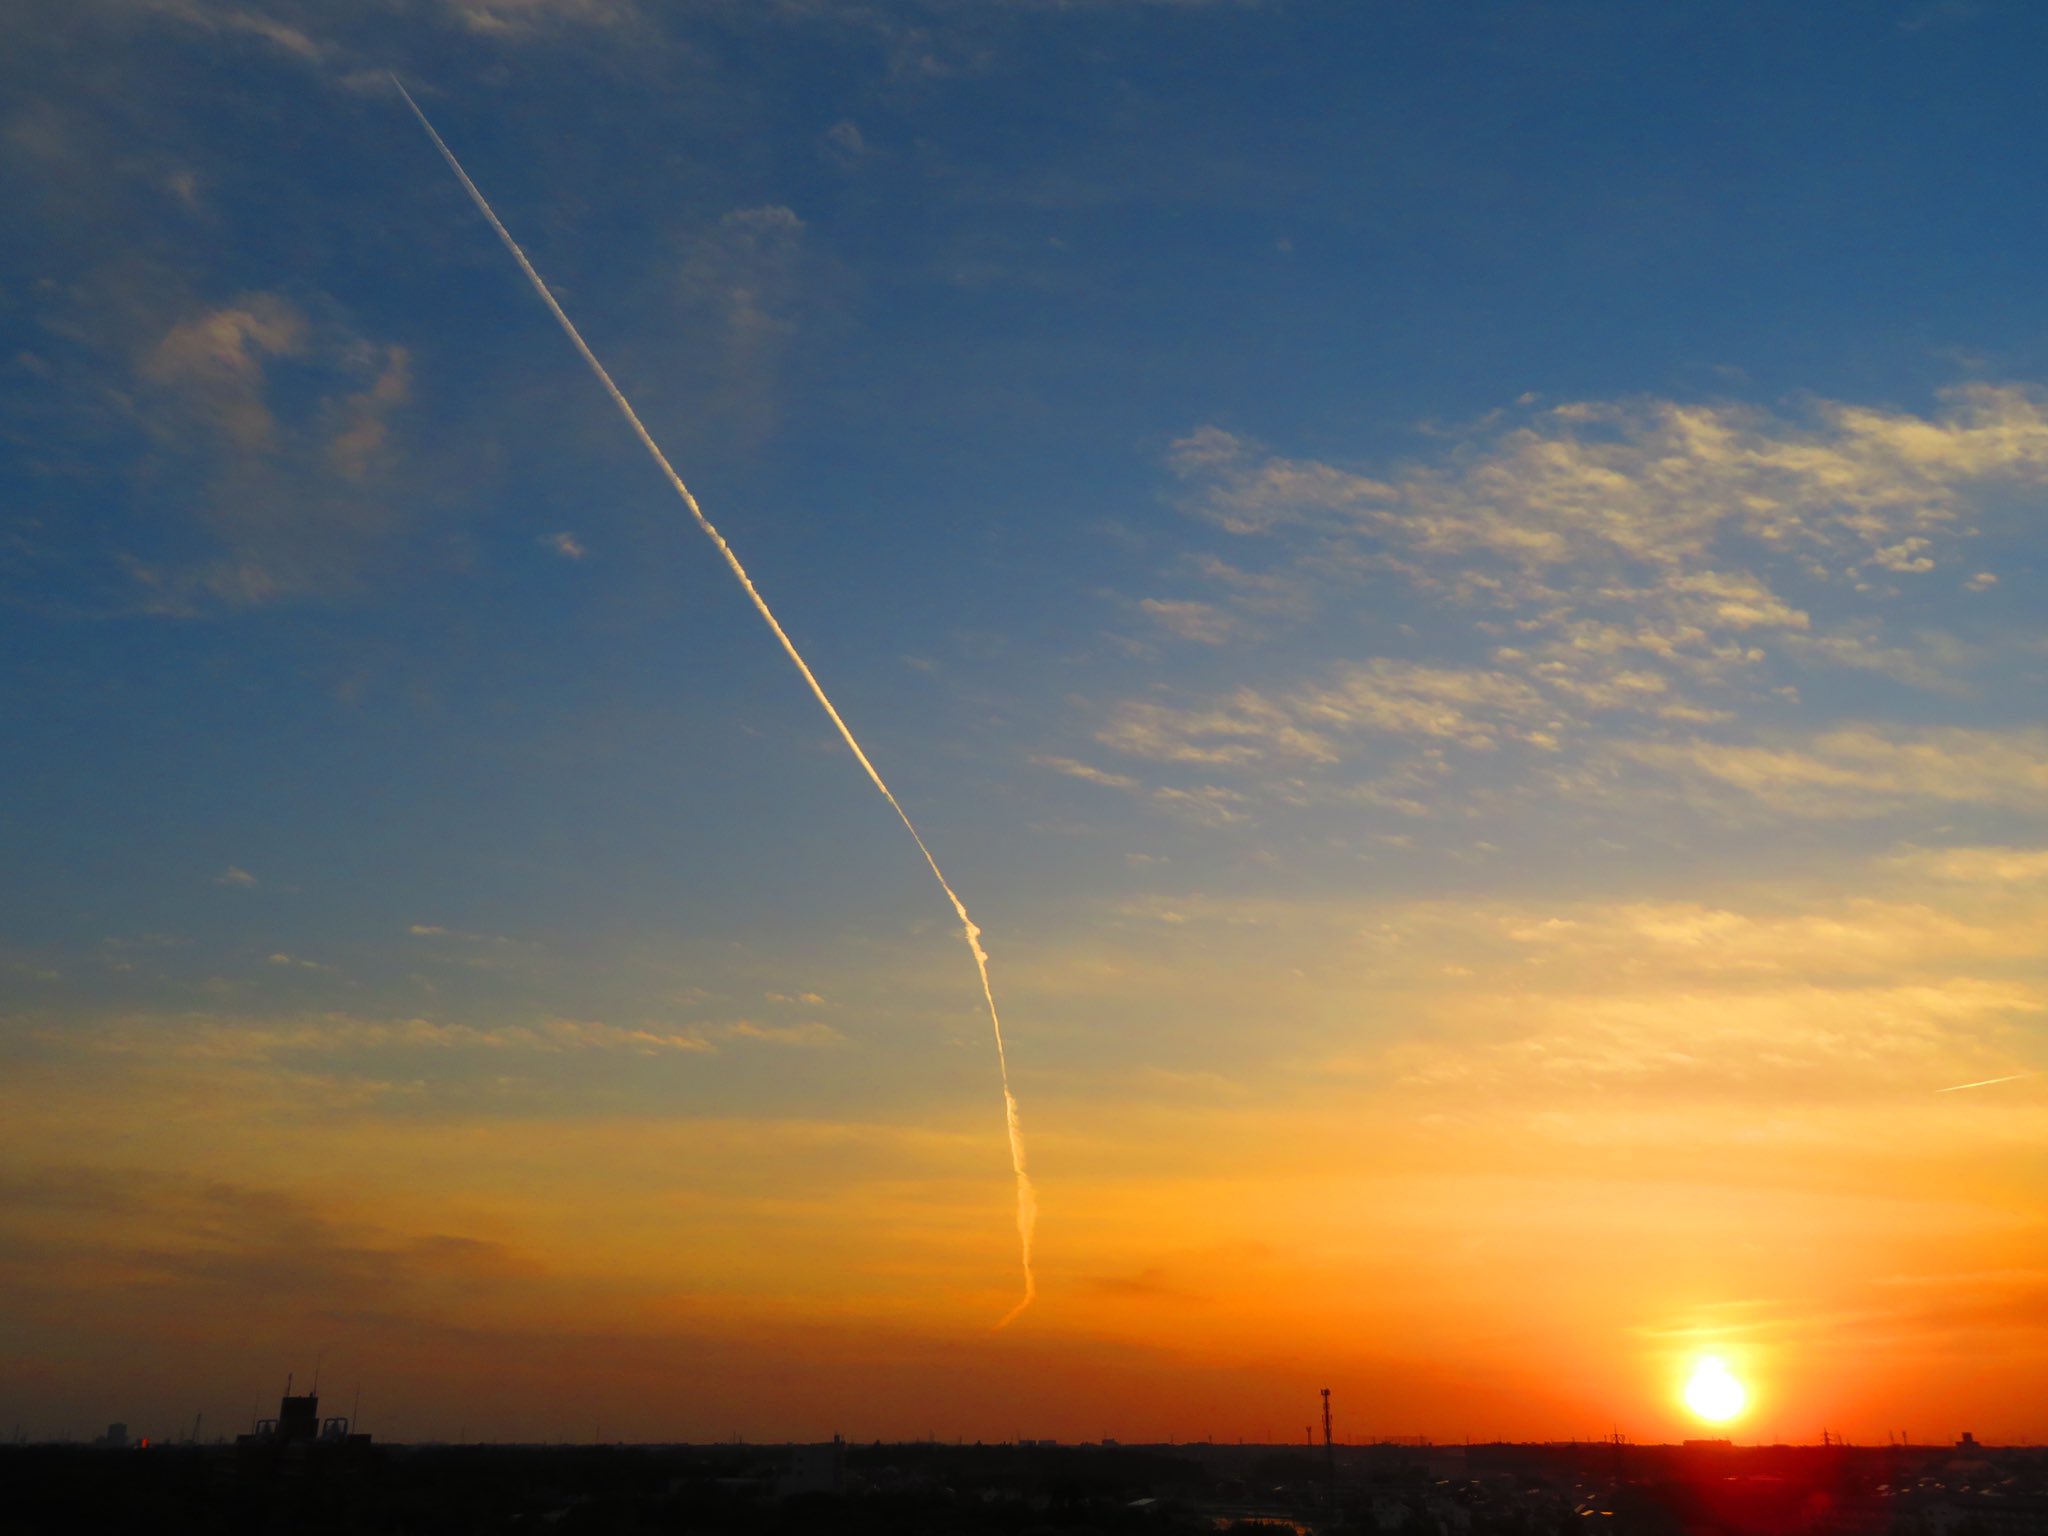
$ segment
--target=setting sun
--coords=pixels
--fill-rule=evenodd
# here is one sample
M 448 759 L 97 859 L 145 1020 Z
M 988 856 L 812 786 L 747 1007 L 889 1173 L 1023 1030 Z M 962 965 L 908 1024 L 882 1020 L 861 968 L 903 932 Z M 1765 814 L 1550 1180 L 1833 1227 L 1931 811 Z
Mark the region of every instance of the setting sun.
M 1684 1390 L 1684 1401 L 1695 1415 L 1710 1422 L 1722 1423 L 1736 1418 L 1746 1406 L 1747 1393 L 1742 1383 L 1733 1376 L 1720 1358 L 1708 1356 L 1698 1362 Z

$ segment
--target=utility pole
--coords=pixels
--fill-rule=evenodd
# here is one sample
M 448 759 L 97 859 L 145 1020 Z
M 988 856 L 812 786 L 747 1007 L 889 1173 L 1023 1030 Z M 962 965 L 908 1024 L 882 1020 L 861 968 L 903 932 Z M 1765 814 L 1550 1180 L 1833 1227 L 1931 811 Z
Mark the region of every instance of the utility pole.
M 1328 1486 L 1328 1505 L 1334 1517 L 1337 1509 L 1337 1486 L 1330 1402 L 1330 1388 L 1321 1388 L 1323 1430 Z

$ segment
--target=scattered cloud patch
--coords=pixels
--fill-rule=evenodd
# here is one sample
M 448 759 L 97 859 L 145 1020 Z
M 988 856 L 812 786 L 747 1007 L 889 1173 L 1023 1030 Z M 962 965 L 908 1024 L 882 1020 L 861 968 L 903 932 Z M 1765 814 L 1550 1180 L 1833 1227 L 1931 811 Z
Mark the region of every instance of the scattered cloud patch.
M 1074 759 L 1048 755 L 1035 755 L 1029 759 L 1032 764 L 1069 777 L 1111 788 L 1132 789 L 1139 787 L 1138 781 L 1130 776 L 1105 771 Z
M 1492 752 L 1511 740 L 1546 747 L 1553 744 L 1554 712 L 1538 688 L 1505 672 L 1380 659 L 1334 669 L 1325 681 L 1273 697 L 1245 687 L 1209 702 L 1185 707 L 1142 701 L 1125 703 L 1096 735 L 1100 743 L 1122 753 L 1158 761 L 1216 766 L 1240 766 L 1289 760 L 1324 765 L 1338 762 L 1347 738 L 1379 735 L 1456 745 L 1472 751 Z
M 190 478 L 201 524 L 219 548 L 213 558 L 128 559 L 129 574 L 143 588 L 145 608 L 168 615 L 193 616 L 211 607 L 261 605 L 296 597 L 329 597 L 353 584 L 369 554 L 398 521 L 386 484 L 399 459 L 393 425 L 411 398 L 411 362 L 407 348 L 365 337 L 331 314 L 315 315 L 298 301 L 258 291 L 177 318 L 142 345 L 135 359 L 134 419 L 150 444 L 140 473 L 154 486 L 171 474 Z
M 767 1025 L 741 1021 L 716 1030 L 717 1039 L 739 1040 L 794 1047 L 817 1048 L 843 1044 L 845 1037 L 840 1031 L 824 1023 L 814 1021 L 790 1025 Z
M 698 315 L 710 331 L 719 387 L 715 404 L 733 429 L 757 440 L 772 431 L 777 419 L 777 395 L 782 369 L 804 313 L 810 266 L 804 220 L 785 204 L 733 209 L 686 241 L 677 281 L 684 307 Z
M 516 941 L 503 936 L 470 932 L 438 925 L 414 923 L 408 926 L 408 934 L 413 937 L 451 940 L 463 943 L 500 948 L 513 947 Z
M 218 3 L 214 0 L 137 0 L 139 9 L 213 34 L 254 37 L 282 54 L 317 65 L 327 60 L 334 51 L 332 45 L 255 8 Z
M 1911 849 L 1895 855 L 1888 861 L 1893 867 L 1930 876 L 1941 881 L 1972 885 L 2017 885 L 2048 881 L 2048 848 L 2032 848 L 1991 846 L 1968 846 L 1939 849 Z
M 1818 400 L 1803 419 L 1789 419 L 1753 407 L 1656 401 L 1567 403 L 1535 414 L 1528 424 L 1458 449 L 1446 465 L 1411 465 L 1385 480 L 1321 463 L 1280 458 L 1214 426 L 1177 442 L 1169 464 L 1192 491 L 1191 507 L 1244 534 L 1307 521 L 1374 536 L 1413 556 L 1492 556 L 1502 571 L 1529 582 L 1559 564 L 1621 561 L 1651 571 L 1685 571 L 1710 555 L 1717 540 L 1731 536 L 1852 566 L 1861 560 L 1918 570 L 1930 531 L 1950 531 L 1962 520 L 1965 491 L 1982 482 L 2039 484 L 2048 479 L 2048 402 L 2031 387 L 1972 383 L 1948 389 L 1931 417 Z
M 635 19 L 633 0 L 440 0 L 446 11 L 468 30 L 507 40 L 519 40 L 568 26 L 614 27 Z
M 1992 654 L 1978 637 L 1884 617 L 1917 577 L 1946 566 L 2001 494 L 2048 485 L 2048 395 L 2023 384 L 1963 383 L 1923 413 L 1819 399 L 1789 410 L 1648 398 L 1546 405 L 1532 397 L 1471 427 L 1434 431 L 1431 457 L 1366 467 L 1281 454 L 1213 424 L 1174 442 L 1166 460 L 1182 509 L 1268 559 L 1247 562 L 1199 551 L 1172 568 L 1210 583 L 1214 599 L 1145 600 L 1140 609 L 1170 632 L 1211 645 L 1243 637 L 1255 657 L 1265 636 L 1233 622 L 1254 610 L 1279 623 L 1330 610 L 1345 587 L 1394 582 L 1411 593 L 1392 649 L 1430 654 L 1427 624 L 1493 640 L 1484 662 L 1375 658 L 1325 666 L 1309 677 L 1245 683 L 1203 700 L 1154 691 L 1104 706 L 1096 741 L 1128 756 L 1204 769 L 1268 800 L 1319 803 L 1340 795 L 1410 811 L 1467 793 L 1452 773 L 1462 755 L 1533 751 L 1488 781 L 1614 789 L 1613 764 L 1748 793 L 1750 807 L 1837 817 L 1876 814 L 1914 798 L 2033 807 L 2039 794 L 2024 742 L 1953 728 L 1818 727 L 1796 748 L 1787 723 L 1805 707 L 1802 686 L 1840 688 L 1843 674 L 1866 673 L 1925 693 L 1974 698 Z M 1963 583 L 1977 592 L 1996 584 L 1988 570 Z
M 843 119 L 829 127 L 819 138 L 818 144 L 820 157 L 828 164 L 843 170 L 851 170 L 865 160 L 870 152 L 866 139 L 858 125 L 850 120 Z
M 1694 739 L 1676 742 L 1626 742 L 1615 745 L 1616 753 L 1676 776 L 1735 791 L 1781 811 L 1815 819 L 1848 819 L 1886 815 L 1914 802 L 1988 805 L 2032 811 L 2048 810 L 2048 732 L 2037 728 L 1994 730 L 1955 728 L 1923 730 L 1861 725 L 1770 744 L 1743 744 Z
M 1213 604 L 1189 600 L 1167 600 L 1147 598 L 1140 601 L 1138 607 L 1142 613 L 1179 638 L 1206 645 L 1222 645 L 1232 638 L 1238 627 L 1236 619 Z

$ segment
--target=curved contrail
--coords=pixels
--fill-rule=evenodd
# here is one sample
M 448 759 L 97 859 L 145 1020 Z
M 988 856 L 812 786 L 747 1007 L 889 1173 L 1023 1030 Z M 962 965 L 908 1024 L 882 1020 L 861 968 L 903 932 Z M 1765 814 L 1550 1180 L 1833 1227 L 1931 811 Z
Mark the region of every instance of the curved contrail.
M 981 931 L 942 872 L 931 851 L 751 579 L 735 552 L 701 509 L 699 503 L 498 216 L 394 72 L 389 78 L 460 182 L 690 512 L 699 527 L 709 537 L 865 773 L 905 826 L 956 914 L 975 963 L 994 1032 L 1005 1111 L 1006 1127 L 1017 1192 L 1016 1224 L 1020 1240 L 1025 1295 L 995 1327 L 1004 1328 L 1036 1298 L 1032 1251 L 1037 1209 L 1035 1190 L 1029 1175 L 1017 1102 L 1010 1087 L 1001 1025 L 989 978 L 988 957 L 980 942 Z

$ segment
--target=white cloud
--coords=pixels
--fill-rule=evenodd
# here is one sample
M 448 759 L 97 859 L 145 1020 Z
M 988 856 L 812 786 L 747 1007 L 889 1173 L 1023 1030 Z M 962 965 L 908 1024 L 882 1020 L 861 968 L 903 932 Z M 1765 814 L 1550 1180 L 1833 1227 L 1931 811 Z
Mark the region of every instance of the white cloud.
M 1187 600 L 1167 600 L 1147 598 L 1138 603 L 1140 611 L 1179 638 L 1203 644 L 1221 645 L 1231 638 L 1238 627 L 1232 616 L 1209 603 Z
M 2048 880 L 2048 849 L 2001 846 L 1968 846 L 1939 849 L 1911 849 L 1895 855 L 1891 861 L 1896 867 L 1945 881 L 1965 884 L 1999 886 L 2025 884 Z
M 1167 786 L 1151 791 L 1151 800 L 1168 812 L 1189 821 L 1211 826 L 1221 826 L 1245 820 L 1244 813 L 1239 809 L 1248 799 L 1242 793 L 1218 785 L 1204 785 L 1191 788 Z
M 1239 766 L 1276 758 L 1297 758 L 1316 763 L 1335 762 L 1338 751 L 1328 739 L 1300 728 L 1286 705 L 1268 699 L 1248 687 L 1210 704 L 1183 708 L 1148 702 L 1126 702 L 1097 734 L 1097 740 L 1116 751 L 1153 760 L 1213 766 Z
M 1070 758 L 1037 754 L 1029 759 L 1033 765 L 1046 768 L 1066 776 L 1111 788 L 1129 789 L 1138 788 L 1138 780 L 1125 775 L 1108 772 Z
M 1557 787 L 1612 793 L 1624 762 L 1790 814 L 1870 816 L 1915 800 L 2039 807 L 2045 796 L 2025 733 L 1854 724 L 1796 734 L 1784 724 L 1803 706 L 1800 678 L 1840 690 L 1842 671 L 1874 673 L 1916 689 L 1973 698 L 1995 653 L 1980 636 L 1886 623 L 1880 606 L 1913 591 L 1911 577 L 1946 565 L 1997 487 L 2048 485 L 2048 397 L 2025 385 L 1964 384 L 1924 414 L 1821 400 L 1788 411 L 1651 399 L 1567 403 L 1436 435 L 1432 458 L 1369 468 L 1279 455 L 1215 425 L 1175 442 L 1167 458 L 1187 511 L 1274 555 L 1266 577 L 1208 552 L 1186 556 L 1172 569 L 1208 579 L 1215 601 L 1146 604 L 1156 621 L 1212 644 L 1233 633 L 1213 620 L 1260 600 L 1278 621 L 1333 607 L 1339 589 L 1389 579 L 1406 585 L 1464 640 L 1473 628 L 1494 640 L 1485 665 L 1378 660 L 1340 664 L 1306 678 L 1250 682 L 1205 700 L 1151 693 L 1108 705 L 1096 736 L 1127 755 L 1259 777 L 1268 796 L 1321 800 L 1337 795 L 1409 810 L 1447 795 L 1448 749 L 1488 753 L 1514 744 L 1550 755 L 1533 770 Z M 1382 776 L 1347 788 L 1337 780 L 1366 739 Z M 1771 721 L 1772 737 L 1712 739 L 1747 715 Z M 1431 637 L 1410 605 L 1401 650 L 1426 647 Z M 1385 774 L 1387 742 L 1399 740 L 1410 754 Z M 1674 723 L 1704 733 L 1685 741 L 1656 734 Z M 1986 571 L 1965 584 L 1985 591 L 1996 579 Z
M 819 154 L 826 162 L 843 170 L 853 168 L 868 156 L 869 150 L 865 137 L 857 124 L 850 120 L 843 119 L 833 125 L 820 135 L 818 143 Z
M 1944 391 L 1942 411 L 1928 417 L 1819 400 L 1800 421 L 1744 406 L 1684 404 L 1675 401 L 1579 402 L 1538 413 L 1528 425 L 1459 448 L 1444 465 L 1411 465 L 1385 481 L 1318 462 L 1283 459 L 1212 426 L 1177 442 L 1169 464 L 1194 492 L 1193 506 L 1238 532 L 1263 531 L 1289 523 L 1316 522 L 1371 535 L 1414 555 L 1490 554 L 1525 572 L 1592 559 L 1620 559 L 1649 571 L 1684 570 L 1709 556 L 1717 540 L 1734 535 L 1773 549 L 1809 549 L 1901 569 L 1922 569 L 1931 532 L 1957 523 L 1968 487 L 1991 480 L 2038 484 L 2048 479 L 2048 407 L 2036 391 L 2013 385 L 1970 384 Z
M 319 972 L 330 973 L 336 970 L 334 966 L 297 957 L 285 952 L 274 952 L 267 957 L 267 963 L 273 966 Z
M 214 878 L 214 883 L 222 885 L 245 887 L 255 887 L 258 883 L 256 877 L 240 867 L 230 865 Z
M 1332 669 L 1327 681 L 1271 697 L 1246 687 L 1207 703 L 1183 707 L 1138 700 L 1122 704 L 1096 736 L 1102 744 L 1129 755 L 1162 761 L 1221 766 L 1240 766 L 1289 760 L 1318 765 L 1338 762 L 1343 738 L 1374 734 L 1455 744 L 1476 751 L 1492 751 L 1511 739 L 1547 746 L 1556 714 L 1535 686 L 1504 672 L 1378 659 Z
M 844 1042 L 844 1035 L 829 1025 L 815 1021 L 789 1025 L 762 1025 L 745 1020 L 722 1027 L 715 1032 L 719 1038 L 795 1047 L 813 1048 L 830 1047 Z
M 502 936 L 464 931 L 438 925 L 414 923 L 407 930 L 410 936 L 424 938 L 453 940 L 458 942 L 499 948 L 514 947 L 516 941 Z
M 470 30 L 514 40 L 566 25 L 609 27 L 632 21 L 636 12 L 631 0 L 440 0 L 447 10 Z
M 678 291 L 685 307 L 700 316 L 711 333 L 710 346 L 717 368 L 716 393 L 706 405 L 726 415 L 730 429 L 757 438 L 767 435 L 776 420 L 776 395 L 783 363 L 798 331 L 815 262 L 807 248 L 807 226 L 794 210 L 780 203 L 731 210 L 687 240 L 678 277 Z
M 1615 744 L 1615 753 L 1665 772 L 1738 791 L 1776 809 L 1821 819 L 1881 816 L 1912 802 L 1995 805 L 2036 811 L 2048 808 L 2048 730 L 1912 729 L 1867 725 L 1833 730 L 1765 745 L 1714 742 L 1701 739 L 1670 743 L 1628 742 Z
M 1497 1092 L 1531 1088 L 1667 1096 L 1689 1101 L 1732 1095 L 1754 1105 L 1787 1095 L 1802 1098 L 1860 1096 L 1887 1089 L 1932 1091 L 1954 1081 L 1955 1072 L 2007 1059 L 1986 1051 L 1982 1038 L 2006 1021 L 2041 1014 L 2042 998 L 2031 989 L 1964 979 L 1945 983 L 1833 987 L 1808 984 L 1700 995 L 1656 987 L 1635 994 L 1565 993 L 1522 1001 L 1523 1028 L 1504 1040 L 1407 1041 L 1388 1052 L 1387 1068 L 1405 1088 Z
M 351 583 L 369 548 L 394 525 L 396 514 L 382 482 L 397 461 L 392 424 L 411 397 L 411 363 L 407 348 L 370 340 L 334 319 L 317 320 L 298 304 L 273 293 L 251 293 L 175 320 L 144 343 L 135 359 L 137 419 L 163 458 L 193 465 L 206 485 L 196 499 L 220 553 L 169 567 L 127 561 L 152 611 L 190 616 L 215 603 L 243 607 L 310 593 L 330 593 Z M 271 374 L 278 363 L 290 363 L 294 376 L 288 388 L 278 388 Z
M 564 531 L 545 536 L 540 541 L 564 558 L 574 561 L 580 561 L 586 558 L 588 553 L 586 546 L 572 533 Z
M 307 322 L 297 307 L 273 294 L 255 294 L 173 325 L 142 357 L 138 370 L 145 379 L 175 391 L 226 437 L 244 450 L 265 450 L 276 435 L 276 422 L 267 402 L 266 360 L 299 356 L 307 349 Z
M 138 8 L 211 32 L 252 36 L 290 56 L 315 65 L 324 61 L 332 51 L 331 46 L 302 30 L 252 8 L 216 3 L 212 0 L 137 0 Z

